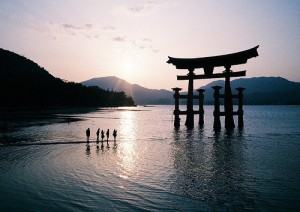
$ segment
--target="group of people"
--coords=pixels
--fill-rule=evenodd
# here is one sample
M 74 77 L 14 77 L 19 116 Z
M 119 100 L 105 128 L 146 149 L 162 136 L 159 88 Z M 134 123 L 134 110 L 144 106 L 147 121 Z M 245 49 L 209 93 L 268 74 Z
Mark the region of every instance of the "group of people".
M 90 148 L 89 143 L 90 135 L 90 131 L 89 127 L 86 131 L 87 143 L 87 148 Z M 99 138 L 100 132 L 100 128 L 98 128 L 98 130 L 96 132 L 97 139 L 96 140 L 97 144 L 97 148 L 99 148 L 98 143 L 99 145 Z M 107 145 L 109 146 L 108 142 L 110 133 L 109 129 L 107 129 L 106 133 L 106 137 Z M 105 135 L 103 134 L 105 134 L 103 130 L 101 130 L 101 136 L 102 148 L 103 146 L 103 141 L 105 137 Z M 113 133 L 114 141 L 116 141 L 117 134 L 117 130 L 115 129 L 114 128 Z

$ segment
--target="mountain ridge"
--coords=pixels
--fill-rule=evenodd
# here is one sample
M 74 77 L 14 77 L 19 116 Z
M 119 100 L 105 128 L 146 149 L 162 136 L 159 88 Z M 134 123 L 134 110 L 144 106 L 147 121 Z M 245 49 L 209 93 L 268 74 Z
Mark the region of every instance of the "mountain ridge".
M 235 87 L 245 87 L 244 96 L 244 102 L 251 105 L 258 104 L 258 105 L 283 104 L 293 104 L 300 105 L 300 82 L 293 82 L 281 77 L 268 77 L 265 76 L 261 77 L 256 77 L 235 79 L 231 81 L 232 92 L 236 94 Z M 90 86 L 97 86 L 104 89 L 109 89 L 118 91 L 123 90 L 126 94 L 131 96 L 135 100 L 136 104 L 174 104 L 173 91 L 169 91 L 165 89 L 149 89 L 136 84 L 131 84 L 124 80 L 114 76 L 109 76 L 107 77 L 99 77 L 84 81 L 82 84 Z M 205 96 L 204 101 L 205 104 L 213 104 L 213 89 L 210 87 L 217 85 L 224 87 L 224 80 L 216 80 L 200 88 L 207 90 L 204 93 Z M 222 94 L 224 88 L 220 90 Z M 180 104 L 184 104 L 183 100 Z
M 81 82 L 83 85 L 88 86 L 97 86 L 103 89 L 109 90 L 120 91 L 124 91 L 125 93 L 133 98 L 136 104 L 142 105 L 149 104 L 172 104 L 173 101 L 172 96 L 172 92 L 164 89 L 149 89 L 141 86 L 137 84 L 131 84 L 124 80 L 114 76 L 106 76 L 108 77 L 104 77 L 92 78 L 92 79 Z
M 243 78 L 232 80 L 231 83 L 232 92 L 237 94 L 235 88 L 240 87 L 244 87 L 244 103 L 253 105 L 256 104 L 276 104 L 293 104 L 300 105 L 300 82 L 293 82 L 281 77 L 254 77 L 252 78 Z M 205 86 L 200 87 L 206 90 L 204 95 L 208 97 L 205 102 L 208 104 L 213 104 L 213 90 L 210 88 L 213 86 L 222 86 L 223 88 L 219 91 L 222 93 L 224 92 L 224 80 L 218 80 L 210 83 Z

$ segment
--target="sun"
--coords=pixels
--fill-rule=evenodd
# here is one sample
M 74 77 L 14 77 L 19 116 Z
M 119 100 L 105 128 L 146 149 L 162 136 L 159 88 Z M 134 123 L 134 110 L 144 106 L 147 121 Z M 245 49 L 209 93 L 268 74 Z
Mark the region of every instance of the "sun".
M 132 59 L 128 58 L 124 58 L 121 62 L 120 66 L 121 66 L 120 68 L 124 76 L 129 77 L 133 77 L 136 73 L 137 69 L 137 65 Z

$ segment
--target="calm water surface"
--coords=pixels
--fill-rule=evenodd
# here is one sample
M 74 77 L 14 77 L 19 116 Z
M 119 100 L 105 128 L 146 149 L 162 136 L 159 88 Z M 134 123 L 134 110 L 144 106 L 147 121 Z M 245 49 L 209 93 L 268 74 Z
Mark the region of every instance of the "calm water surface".
M 146 107 L 109 109 L 83 114 L 70 114 L 74 117 L 85 118 L 81 121 L 53 124 L 29 122 L 22 127 L 9 132 L 5 136 L 29 145 L 9 146 L 0 145 L 0 211 L 51 211 L 55 210 L 90 211 L 127 211 L 148 210 L 152 211 L 169 210 L 187 211 L 242 210 L 267 211 L 300 211 L 300 106 L 245 106 L 245 128 L 242 132 L 236 129 L 231 133 L 224 132 L 216 133 L 212 130 L 212 106 L 205 106 L 205 127 L 201 129 L 197 127 L 189 131 L 183 124 L 186 117 L 182 117 L 182 125 L 178 131 L 173 128 L 172 117 L 173 106 Z M 109 141 L 109 148 L 104 141 L 104 147 L 97 150 L 96 143 L 91 143 L 91 149 L 87 151 L 85 143 L 85 129 L 91 128 L 91 140 L 96 141 L 96 129 L 118 129 L 117 142 Z M 34 145 L 43 143 L 54 143 L 46 145 Z

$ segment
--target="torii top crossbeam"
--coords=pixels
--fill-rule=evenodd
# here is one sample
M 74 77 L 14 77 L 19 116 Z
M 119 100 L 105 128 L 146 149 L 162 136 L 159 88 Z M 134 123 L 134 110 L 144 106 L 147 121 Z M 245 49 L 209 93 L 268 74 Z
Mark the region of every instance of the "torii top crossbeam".
M 189 69 L 204 68 L 205 75 L 206 74 L 212 74 L 214 67 L 229 67 L 233 65 L 246 64 L 248 59 L 258 56 L 257 47 L 258 49 L 259 45 L 255 47 L 244 51 L 243 51 L 225 55 L 197 58 L 179 58 L 169 57 L 168 63 L 175 65 L 177 69 Z

